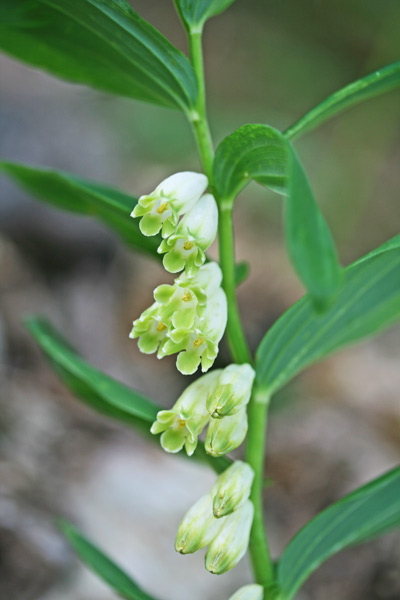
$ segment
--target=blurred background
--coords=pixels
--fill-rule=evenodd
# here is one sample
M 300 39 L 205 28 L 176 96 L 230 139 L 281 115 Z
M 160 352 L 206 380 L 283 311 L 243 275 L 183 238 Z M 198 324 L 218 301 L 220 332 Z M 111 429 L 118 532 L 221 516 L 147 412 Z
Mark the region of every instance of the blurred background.
M 93 413 L 67 394 L 22 326 L 23 315 L 40 312 L 54 323 L 92 364 L 139 390 L 165 407 L 171 406 L 188 382 L 174 369 L 174 360 L 143 356 L 128 336 L 132 320 L 151 303 L 153 287 L 171 279 L 156 263 L 132 253 L 98 223 L 40 205 L 3 177 L 0 184 L 0 597 L 9 600 L 110 600 L 116 596 L 77 562 L 53 523 L 59 515 L 67 516 L 123 566 L 150 592 L 164 600 L 223 600 L 251 579 L 247 558 L 228 574 L 218 578 L 204 571 L 202 554 L 184 557 L 174 554 L 173 543 L 177 525 L 190 505 L 209 488 L 215 477 L 209 469 L 166 455 L 134 433 Z M 216 142 L 245 122 L 265 123 L 283 129 L 334 90 L 400 57 L 400 3 L 396 0 L 301 0 L 237 0 L 225 14 L 214 19 L 206 27 L 205 44 L 210 120 Z M 324 507 L 352 489 L 398 464 L 400 452 L 400 331 L 398 327 L 369 342 L 343 352 L 306 371 L 275 397 L 269 431 L 266 475 L 274 481 L 264 495 L 273 554 L 277 556 L 298 529 Z M 182 115 L 70 85 L 1 56 L 0 158 L 57 168 L 119 187 L 136 196 L 150 191 L 165 177 L 177 171 L 200 169 L 190 131 Z M 400 232 L 400 95 L 394 92 L 348 111 L 295 143 L 317 197 L 332 228 L 344 265 Z M 239 300 L 251 346 L 254 350 L 267 329 L 303 292 L 292 271 L 282 243 L 281 199 L 252 184 L 235 205 L 237 257 L 252 264 L 250 277 L 239 289 Z M 321 567 L 299 593 L 298 600 L 400 600 L 400 535 L 392 535 L 338 555 Z M 185 52 L 185 38 L 170 0 L 137 0 L 130 4 Z M 220 363 L 229 360 L 227 349 L 222 345 Z

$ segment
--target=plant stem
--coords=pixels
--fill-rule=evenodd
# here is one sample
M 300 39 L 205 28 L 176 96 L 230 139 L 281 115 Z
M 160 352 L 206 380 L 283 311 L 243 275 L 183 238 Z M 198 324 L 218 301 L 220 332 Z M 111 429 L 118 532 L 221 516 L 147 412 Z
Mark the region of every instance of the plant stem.
M 275 579 L 273 563 L 271 557 L 264 523 L 263 510 L 264 466 L 265 441 L 269 402 L 269 397 L 255 387 L 248 408 L 248 416 L 249 422 L 246 452 L 246 460 L 253 469 L 255 475 L 250 497 L 254 507 L 254 517 L 250 537 L 249 548 L 254 575 L 257 583 L 265 587 L 265 600 L 272 600 L 275 596 Z
M 251 356 L 243 330 L 236 300 L 235 267 L 233 227 L 232 218 L 232 204 L 226 204 L 220 203 L 219 208 L 219 241 L 220 263 L 223 275 L 223 288 L 227 297 L 228 309 L 227 336 L 229 345 L 234 362 L 239 364 L 252 362 Z
M 202 31 L 190 31 L 188 36 L 191 62 L 195 72 L 198 86 L 198 99 L 195 107 L 195 111 L 189 114 L 189 118 L 194 130 L 195 137 L 198 147 L 203 169 L 208 178 L 211 185 L 213 177 L 213 145 L 208 123 L 206 108 L 206 101 L 202 41 Z
M 254 506 L 254 519 L 251 531 L 249 547 L 252 565 L 256 581 L 265 588 L 265 600 L 273 600 L 275 593 L 274 567 L 271 558 L 264 524 L 262 494 L 264 483 L 264 451 L 269 398 L 255 389 L 249 404 L 248 417 L 249 421 L 246 454 L 246 459 L 255 472 L 255 476 L 250 497 Z M 228 311 L 227 334 L 229 345 L 234 362 L 240 364 L 253 362 L 243 330 L 236 300 L 234 238 L 232 215 L 234 202 L 224 202 L 217 198 L 219 212 L 219 241 L 220 263 L 223 275 L 223 288 L 227 297 Z M 209 180 L 210 186 L 213 192 L 213 146 L 207 119 L 202 44 L 202 31 L 188 31 L 191 62 L 197 78 L 199 94 L 195 109 L 188 115 L 193 127 L 203 169 Z

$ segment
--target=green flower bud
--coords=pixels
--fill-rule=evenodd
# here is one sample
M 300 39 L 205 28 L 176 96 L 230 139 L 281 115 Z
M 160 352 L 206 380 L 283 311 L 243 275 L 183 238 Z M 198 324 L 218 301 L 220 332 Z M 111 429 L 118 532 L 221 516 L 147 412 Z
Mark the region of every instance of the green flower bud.
M 200 378 L 188 386 L 181 395 L 171 410 L 161 411 L 157 413 L 157 419 L 153 424 L 150 431 L 154 434 L 162 433 L 160 440 L 161 445 L 164 450 L 171 453 L 175 453 L 180 451 L 184 446 L 188 455 L 191 456 L 197 447 L 198 437 L 209 421 L 210 417 L 205 405 L 205 401 L 210 386 L 214 386 L 221 370 L 216 370 Z
M 243 556 L 247 549 L 254 511 L 252 502 L 249 500 L 235 511 L 227 516 L 217 520 L 222 522 L 219 531 L 214 539 L 210 542 L 205 559 L 205 566 L 208 571 L 215 574 L 222 574 L 233 568 Z
M 205 372 L 211 367 L 218 353 L 218 345 L 226 327 L 227 317 L 227 305 L 225 293 L 220 287 L 207 302 L 203 315 L 195 320 L 194 329 L 183 329 L 185 328 L 174 329 L 168 332 L 168 339 L 160 350 L 159 357 L 176 353 L 179 353 L 177 359 L 177 368 L 181 373 L 186 375 L 193 374 L 201 363 L 202 371 Z
M 207 453 L 215 457 L 224 455 L 234 450 L 244 441 L 247 431 L 247 418 L 246 407 L 232 416 L 228 416 L 221 419 L 217 419 L 211 418 L 205 441 L 205 448 Z
M 174 233 L 180 216 L 190 210 L 200 198 L 206 189 L 208 184 L 207 177 L 202 174 L 190 172 L 183 172 L 172 175 L 159 184 L 155 190 L 149 195 L 141 196 L 137 204 L 131 214 L 132 217 L 142 217 L 139 226 L 142 233 L 146 236 L 151 236 L 156 235 L 162 228 L 162 236 L 166 237 Z
M 261 585 L 255 584 L 251 584 L 243 587 L 238 590 L 229 600 L 263 600 L 264 593 L 264 589 Z
M 214 418 L 218 418 L 226 416 L 230 416 L 236 413 L 248 404 L 250 397 L 255 374 L 254 369 L 248 364 L 239 365 L 231 364 L 221 372 L 218 384 L 213 392 L 207 397 L 207 409 Z
M 248 500 L 254 477 L 254 472 L 250 465 L 241 461 L 236 461 L 218 477 L 211 490 L 211 494 L 213 501 L 213 513 L 216 518 L 222 517 L 234 511 L 247 500 Z
M 175 273 L 181 271 L 185 268 L 186 272 L 189 276 L 193 275 L 205 261 L 205 250 L 209 247 L 216 237 L 218 225 L 218 210 L 214 197 L 210 194 L 203 195 L 188 213 L 187 212 L 177 227 L 176 232 L 162 241 L 158 249 L 158 253 L 165 253 L 163 260 L 164 267 L 168 272 Z
M 208 545 L 217 534 L 221 526 L 220 522 L 214 518 L 212 511 L 212 504 L 210 494 L 206 494 L 195 503 L 186 514 L 179 526 L 175 542 L 175 550 L 183 554 L 193 553 L 202 548 Z

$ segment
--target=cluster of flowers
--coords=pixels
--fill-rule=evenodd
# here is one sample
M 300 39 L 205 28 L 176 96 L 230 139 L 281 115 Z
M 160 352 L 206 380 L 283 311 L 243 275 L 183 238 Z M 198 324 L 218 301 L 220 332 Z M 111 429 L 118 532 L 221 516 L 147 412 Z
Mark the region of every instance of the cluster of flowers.
M 163 263 L 166 270 L 172 273 L 182 272 L 172 285 L 160 285 L 154 291 L 154 303 L 134 322 L 130 337 L 137 338 L 140 350 L 145 353 L 157 353 L 158 358 L 177 353 L 177 369 L 184 374 L 193 374 L 200 364 L 204 373 L 213 365 L 227 321 L 227 301 L 221 286 L 222 272 L 216 262 L 205 263 L 205 251 L 215 239 L 218 225 L 218 213 L 215 200 L 211 194 L 204 194 L 209 180 L 202 174 L 187 172 L 176 174 L 166 179 L 149 195 L 141 197 L 132 213 L 132 217 L 142 217 L 139 226 L 144 235 L 151 236 L 161 233 L 162 239 L 157 252 L 164 254 Z M 154 434 L 161 434 L 161 446 L 168 452 L 177 453 L 184 447 L 190 457 L 196 449 L 199 435 L 208 426 L 204 447 L 207 453 L 216 457 L 229 453 L 242 443 L 247 432 L 247 408 L 255 375 L 252 366 L 231 364 L 224 369 L 218 369 L 204 375 L 187 387 L 171 409 L 158 412 L 157 417 L 150 430 Z M 192 553 L 207 546 L 206 567 L 211 573 L 222 574 L 236 565 L 247 549 L 254 509 L 249 497 L 255 473 L 247 463 L 236 461 L 218 477 L 210 492 L 198 500 L 185 516 L 179 526 L 175 543 L 176 550 L 183 554 Z M 263 587 L 254 584 L 245 586 L 234 594 L 230 600 L 263 600 Z
M 204 375 L 187 387 L 171 409 L 158 412 L 157 417 L 150 430 L 154 434 L 162 433 L 160 441 L 164 450 L 174 453 L 180 451 L 184 447 L 190 457 L 197 447 L 198 437 L 205 427 L 208 426 L 205 442 L 206 453 L 216 457 L 229 453 L 242 443 L 247 433 L 247 416 L 246 407 L 249 401 L 255 373 L 251 366 L 247 364 L 239 365 L 232 364 L 224 369 L 218 369 Z
M 218 353 L 218 345 L 226 327 L 227 317 L 227 306 L 225 294 L 221 287 L 222 274 L 217 262 L 205 263 L 205 251 L 215 239 L 218 225 L 218 212 L 214 196 L 204 193 L 209 182 L 204 174 L 186 172 L 173 175 L 164 180 L 150 195 L 140 197 L 132 213 L 132 217 L 141 217 L 139 228 L 145 236 L 156 235 L 161 231 L 162 240 L 157 252 L 164 253 L 163 264 L 167 271 L 175 273 L 185 270 L 175 281 L 173 285 L 160 285 L 154 292 L 154 303 L 134 322 L 130 337 L 137 338 L 140 350 L 145 353 L 157 353 L 158 359 L 178 352 L 177 369 L 184 374 L 194 374 L 200 363 L 203 373 L 211 367 Z
M 254 476 L 253 471 L 249 465 L 241 461 L 236 461 L 218 477 L 210 492 L 199 499 L 189 510 L 179 526 L 175 542 L 175 549 L 182 554 L 192 553 L 208 545 L 205 561 L 206 569 L 212 573 L 222 574 L 234 567 L 243 556 L 247 548 L 254 511 L 252 502 L 248 500 Z

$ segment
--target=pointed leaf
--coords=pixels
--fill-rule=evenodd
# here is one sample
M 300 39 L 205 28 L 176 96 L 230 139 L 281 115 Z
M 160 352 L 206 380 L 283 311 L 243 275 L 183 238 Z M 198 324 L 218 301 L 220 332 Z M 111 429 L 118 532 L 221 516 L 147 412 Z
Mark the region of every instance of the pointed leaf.
M 295 596 L 297 591 L 307 578 L 326 560 L 333 555 L 346 548 L 366 541 L 396 528 L 400 527 L 400 468 L 396 468 L 355 491 L 329 507 L 313 519 L 291 540 L 281 556 L 277 569 L 278 581 L 281 591 L 279 600 L 292 600 Z
M 88 85 L 103 91 L 186 111 L 196 102 L 197 88 L 195 75 L 188 59 L 163 36 L 132 9 L 126 0 L 35 0 L 3 0 L 0 4 L 0 47 L 7 53 L 28 64 L 42 68 L 57 76 L 72 82 Z
M 14 163 L 2 162 L 0 166 L 0 170 L 10 177 L 25 189 L 35 195 L 38 199 L 68 211 L 88 216 L 93 216 L 99 219 L 114 231 L 128 244 L 136 250 L 149 254 L 160 260 L 160 256 L 157 252 L 157 248 L 161 240 L 159 236 L 149 237 L 143 236 L 139 229 L 138 220 L 131 218 L 130 214 L 138 200 L 118 190 L 97 183 L 82 179 L 70 174 L 60 171 L 40 169 Z
M 221 13 L 227 9 L 236 0 L 175 0 L 176 7 L 186 27 L 192 31 L 201 31 L 205 23 L 208 19 Z
M 377 333 L 400 319 L 400 234 L 382 246 L 346 268 L 344 274 L 344 282 L 337 296 L 323 316 L 316 314 L 309 296 L 304 297 L 287 311 L 282 316 L 265 335 L 257 351 L 256 360 L 257 377 L 260 385 L 272 394 L 305 368 L 346 345 Z
M 26 327 L 47 357 L 55 371 L 68 389 L 90 407 L 107 416 L 138 428 L 155 443 L 159 444 L 158 438 L 150 433 L 150 426 L 156 418 L 157 412 L 163 409 L 139 393 L 93 367 L 83 360 L 64 338 L 47 322 L 39 317 L 31 317 L 26 320 Z M 226 456 L 216 459 L 206 454 L 203 446 L 200 442 L 193 456 L 198 459 L 207 462 L 218 473 L 223 471 L 232 463 Z M 180 456 L 186 456 L 184 452 Z
M 84 361 L 69 344 L 48 322 L 38 317 L 27 318 L 26 325 L 29 331 L 51 362 L 52 366 L 61 379 L 72 392 L 87 404 L 99 412 L 123 422 L 139 426 L 144 432 L 149 433 L 150 425 L 156 418 L 156 414 L 161 408 L 157 406 L 138 392 L 129 388 L 123 384 L 96 369 Z
M 348 108 L 365 100 L 393 90 L 400 87 L 400 60 L 361 78 L 330 95 L 322 102 L 312 109 L 285 131 L 285 135 L 288 139 L 293 140 L 316 127 L 330 118 L 344 111 Z
M 127 600 L 154 600 L 154 598 L 146 593 L 118 566 L 113 562 L 100 550 L 91 542 L 86 538 L 71 524 L 63 519 L 58 525 L 71 546 L 78 556 L 87 566 L 91 570 L 95 573 L 122 597 Z
M 268 126 L 262 125 L 244 125 L 223 140 L 216 152 L 214 164 L 214 178 L 220 205 L 230 205 L 238 193 L 252 180 L 257 182 L 287 196 L 285 215 L 285 229 L 287 246 L 293 264 L 300 278 L 312 296 L 317 307 L 324 307 L 335 294 L 339 286 L 341 273 L 334 244 L 328 227 L 316 203 L 299 159 L 290 144 L 280 132 Z

